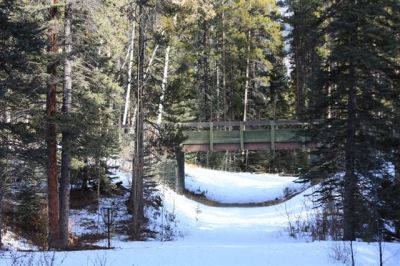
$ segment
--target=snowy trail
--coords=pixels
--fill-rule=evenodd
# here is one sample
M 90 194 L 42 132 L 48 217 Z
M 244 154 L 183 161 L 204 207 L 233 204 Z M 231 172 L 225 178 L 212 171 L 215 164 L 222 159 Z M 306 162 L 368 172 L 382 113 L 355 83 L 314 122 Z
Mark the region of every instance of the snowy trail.
M 188 199 L 183 196 L 176 195 L 173 191 L 166 189 L 165 194 L 165 200 L 167 209 L 172 212 L 174 207 L 178 222 L 178 227 L 185 235 L 184 241 L 217 241 L 222 242 L 226 241 L 233 242 L 260 242 L 265 243 L 267 238 L 282 235 L 287 227 L 288 221 L 287 215 L 293 215 L 306 217 L 307 213 L 304 209 L 303 202 L 299 200 L 290 200 L 284 204 L 267 207 L 245 208 L 223 208 L 206 206 Z M 307 192 L 305 192 L 295 198 L 299 198 Z
M 232 208 L 209 207 L 179 195 L 167 188 L 162 188 L 162 193 L 165 205 L 165 210 L 175 215 L 176 228 L 180 236 L 173 241 L 165 242 L 156 241 L 138 242 L 129 242 L 121 241 L 116 237 L 113 241 L 114 250 L 82 251 L 65 253 L 61 252 L 56 254 L 56 262 L 64 261 L 61 265 L 74 266 L 82 265 L 87 266 L 101 265 L 114 266 L 144 266 L 148 265 L 179 266 L 228 266 L 279 265 L 305 266 L 344 265 L 331 257 L 338 245 L 343 248 L 344 243 L 331 241 L 312 242 L 306 237 L 295 239 L 288 237 L 288 219 L 295 221 L 299 219 L 307 219 L 313 212 L 310 198 L 304 196 L 312 192 L 312 187 L 284 203 L 275 206 L 247 208 Z M 368 266 L 378 265 L 378 249 L 377 244 L 372 244 L 357 242 L 354 245 L 357 266 Z M 392 243 L 384 243 L 384 266 L 400 266 L 400 244 Z M 206 186 L 206 179 L 210 177 L 209 170 L 199 169 L 194 171 L 200 183 Z M 261 176 L 252 176 L 248 174 L 233 174 L 234 177 L 241 176 L 242 181 L 248 176 L 256 191 L 259 184 L 253 182 Z M 227 190 L 238 192 L 237 198 L 245 199 L 245 195 L 241 194 L 235 185 L 231 183 L 226 183 Z M 277 189 L 265 190 L 268 198 L 268 193 L 276 195 Z M 216 196 L 223 198 L 222 191 L 217 191 Z M 287 184 L 288 180 L 283 178 L 280 182 Z M 229 177 L 229 173 L 222 172 L 221 175 Z M 0 265 L 10 265 L 3 262 L 0 257 Z M 121 175 L 121 178 L 129 178 L 129 175 Z M 216 185 L 214 180 L 209 187 Z M 248 190 L 251 191 L 251 185 L 247 185 Z M 159 219 L 156 224 L 162 224 Z M 266 185 L 265 180 L 260 180 Z M 272 178 L 276 184 L 276 179 Z

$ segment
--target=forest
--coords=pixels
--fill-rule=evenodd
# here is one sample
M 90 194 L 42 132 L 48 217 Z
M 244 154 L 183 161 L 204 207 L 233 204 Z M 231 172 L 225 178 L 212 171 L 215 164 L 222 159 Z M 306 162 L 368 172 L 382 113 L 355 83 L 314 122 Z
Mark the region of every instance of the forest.
M 274 238 L 257 238 L 275 226 L 287 231 L 285 241 L 301 241 L 298 251 L 324 253 L 325 246 L 332 242 L 335 260 L 348 265 L 400 265 L 400 254 L 400 0 L 45 0 L 0 0 L 0 264 L 11 265 L 317 265 L 332 265 L 320 257 L 285 262 L 284 255 L 266 252 Z M 232 233 L 232 245 L 243 245 L 257 254 L 250 258 L 236 254 L 234 250 L 211 251 L 213 239 L 229 239 L 222 231 L 205 234 L 198 251 L 190 249 L 202 227 L 216 228 L 231 221 L 207 220 L 211 214 L 221 217 L 232 215 L 232 207 L 239 208 L 237 225 L 223 229 Z M 147 261 L 145 257 L 129 258 L 144 246 L 134 243 L 150 243 L 149 257 L 160 255 L 160 261 Z M 180 260 L 179 255 L 187 249 L 188 254 L 210 253 L 205 262 Z M 267 206 L 274 206 L 283 212 L 282 225 L 273 224 L 274 212 Z M 120 255 L 99 255 L 107 240 L 109 249 L 114 244 Z M 64 262 L 60 251 L 82 251 L 88 262 L 68 253 Z M 205 142 L 189 142 L 190 137 L 204 130 Z M 170 254 L 156 251 L 161 242 L 170 242 Z M 256 146 L 249 138 L 256 135 L 266 139 Z M 313 205 L 306 212 L 296 215 L 303 207 L 300 201 Z M 364 254 L 363 250 L 374 249 L 366 243 L 376 243 L 376 253 Z M 302 145 L 288 148 L 293 139 L 301 139 Z M 258 214 L 272 224 L 254 220 Z M 291 248 L 282 244 L 281 251 L 289 253 Z M 11 244 L 23 241 L 28 247 Z M 284 141 L 288 131 L 295 135 Z M 41 255 L 30 257 L 31 250 Z M 234 139 L 237 146 L 229 146 Z M 182 240 L 183 251 L 178 248 Z

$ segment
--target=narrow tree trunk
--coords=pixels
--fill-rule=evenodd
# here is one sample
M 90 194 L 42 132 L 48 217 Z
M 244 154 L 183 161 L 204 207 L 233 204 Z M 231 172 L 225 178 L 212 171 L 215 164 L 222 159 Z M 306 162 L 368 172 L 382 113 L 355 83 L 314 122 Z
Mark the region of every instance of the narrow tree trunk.
M 301 64 L 299 56 L 298 48 L 295 48 L 295 52 L 296 72 L 296 114 L 298 119 L 300 119 L 302 118 L 303 110 L 303 104 L 304 100 L 303 93 L 303 88 L 302 83 L 300 79 L 301 73 Z
M 96 170 L 95 170 L 97 177 L 97 198 L 98 208 L 100 208 L 101 186 L 101 177 L 100 164 L 100 160 L 101 159 L 97 158 L 95 160 L 95 166 Z
M 72 137 L 69 129 L 64 125 L 62 136 L 62 149 L 61 168 L 60 191 L 60 245 L 64 248 L 68 247 L 69 231 L 69 216 L 70 184 L 71 153 L 71 147 Z M 71 32 L 72 12 L 71 0 L 67 0 L 65 10 L 65 51 L 66 55 L 64 63 L 64 79 L 63 102 L 62 110 L 65 120 L 69 122 L 72 105 L 72 66 L 70 56 L 72 49 L 72 36 Z
M 3 203 L 4 193 L 6 181 L 6 169 L 2 168 L 0 174 L 0 250 L 1 250 L 3 245 L 2 240 L 3 218 L 2 220 L 3 214 Z
M 216 116 L 216 121 L 219 122 L 220 120 L 220 96 L 221 92 L 220 91 L 220 75 L 218 66 L 218 62 L 217 61 L 215 65 L 216 73 L 216 90 L 217 96 L 216 94 L 217 101 L 215 110 Z
M 162 89 L 160 99 L 159 107 L 158 111 L 158 115 L 157 124 L 161 125 L 162 120 L 163 106 L 163 102 L 165 97 L 165 93 L 167 82 L 168 76 L 169 58 L 170 50 L 170 46 L 168 46 L 166 50 L 165 56 L 164 69 L 162 84 Z
M 48 171 L 47 175 L 48 187 L 48 218 L 49 222 L 48 244 L 49 248 L 57 248 L 59 241 L 59 206 L 58 183 L 58 178 L 57 171 L 58 173 L 57 160 L 57 135 L 55 119 L 55 115 L 57 110 L 56 105 L 57 100 L 56 97 L 57 67 L 55 63 L 50 63 L 47 70 L 50 76 L 50 80 L 48 86 L 47 103 L 46 107 L 47 111 L 47 142 L 48 164 Z M 58 52 L 57 37 L 57 28 L 55 25 L 51 25 L 48 30 L 49 50 L 50 55 Z M 53 6 L 50 10 L 50 18 L 54 24 L 55 23 L 55 19 L 58 13 L 57 7 Z M 54 5 L 58 4 L 58 0 L 51 0 L 50 3 Z
M 209 27 L 207 22 L 204 18 L 203 25 L 203 34 L 202 38 L 203 46 L 204 51 L 203 52 L 202 62 L 203 68 L 203 88 L 204 92 L 203 96 L 205 105 L 205 120 L 207 120 L 212 121 L 213 115 L 213 102 L 212 104 L 213 98 L 209 89 L 209 66 L 208 39 L 208 29 Z
M 143 96 L 144 74 L 145 44 L 144 27 L 143 8 L 142 4 L 139 4 L 139 16 L 140 20 L 139 25 L 139 53 L 138 64 L 137 71 L 138 69 L 137 96 L 137 110 L 138 110 L 135 135 L 136 137 L 136 142 L 134 154 L 134 166 L 133 198 L 132 196 L 133 204 L 133 234 L 132 236 L 134 240 L 141 240 L 141 227 L 143 222 L 144 212 L 143 196 L 144 152 L 144 125 L 143 127 L 144 119 Z
M 357 102 L 356 101 L 356 75 L 354 66 L 351 62 L 350 71 L 350 78 L 352 79 L 352 83 L 349 89 L 348 96 L 347 111 L 348 119 L 347 123 L 345 151 L 345 165 L 344 188 L 343 225 L 344 231 L 343 240 L 354 240 L 355 236 L 354 228 L 355 230 L 355 194 L 357 191 L 357 178 L 355 168 L 355 144 L 356 122 L 356 114 L 355 116 Z
M 163 102 L 165 97 L 165 92 L 167 84 L 168 78 L 168 70 L 169 66 L 170 50 L 171 49 L 170 45 L 168 45 L 165 55 L 164 69 L 162 85 L 162 91 L 161 93 L 159 106 L 157 123 L 160 124 L 161 124 L 162 120 L 163 106 Z M 174 25 L 176 25 L 177 17 L 177 15 L 175 15 L 173 21 Z
M 225 11 L 223 11 L 222 14 L 222 84 L 223 104 L 223 117 L 224 121 L 227 121 L 227 115 L 228 111 L 227 104 L 227 98 L 226 79 L 226 46 L 225 41 L 226 43 L 225 22 Z M 226 1 L 223 1 L 222 5 L 224 5 Z
M 251 34 L 249 30 L 248 32 L 248 42 L 247 53 L 246 64 L 245 83 L 244 102 L 243 123 L 247 121 L 247 114 L 248 96 L 249 84 L 250 66 L 250 44 Z
M 132 83 L 132 71 L 134 51 L 135 30 L 135 21 L 133 21 L 132 26 L 131 41 L 130 45 L 128 70 L 128 83 L 126 95 L 124 111 L 123 116 L 122 125 L 126 125 L 127 121 L 130 99 L 130 94 Z
M 150 66 L 151 67 L 154 60 L 157 52 L 159 48 L 159 47 L 158 43 L 153 50 L 152 54 L 147 65 L 146 69 L 144 73 L 143 79 L 145 80 L 147 79 L 147 75 L 150 70 Z M 163 37 L 163 32 L 162 35 Z

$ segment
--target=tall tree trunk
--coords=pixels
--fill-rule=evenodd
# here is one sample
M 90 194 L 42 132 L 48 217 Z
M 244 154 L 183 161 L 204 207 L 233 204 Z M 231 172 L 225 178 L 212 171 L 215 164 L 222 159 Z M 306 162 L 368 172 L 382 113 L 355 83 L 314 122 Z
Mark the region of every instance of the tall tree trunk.
M 208 43 L 208 24 L 205 18 L 204 19 L 202 25 L 203 29 L 202 42 L 203 49 L 202 58 L 202 64 L 201 62 L 203 72 L 202 83 L 203 93 L 202 97 L 204 102 L 204 107 L 205 115 L 204 120 L 208 121 L 206 120 L 212 121 L 213 114 L 212 98 L 210 94 L 209 87 L 209 64 Z
M 7 171 L 6 167 L 3 167 L 5 165 L 1 165 L 3 168 L 0 171 L 0 250 L 1 250 L 3 245 L 2 240 L 3 218 L 3 201 L 5 188 L 6 182 Z M 1 164 L 1 160 L 0 162 Z
M 250 51 L 251 47 L 250 46 L 251 33 L 252 32 L 248 31 L 248 42 L 247 51 L 246 64 L 245 81 L 245 85 L 244 100 L 243 105 L 244 103 L 243 122 L 245 122 L 247 121 L 248 94 L 249 87 L 250 69 Z
M 168 76 L 169 58 L 170 50 L 170 46 L 168 46 L 166 50 L 165 56 L 164 69 L 162 84 L 162 89 L 160 99 L 159 107 L 158 111 L 158 115 L 157 124 L 161 125 L 162 119 L 163 107 L 163 103 L 164 99 Z
M 124 110 L 123 116 L 122 125 L 126 125 L 127 121 L 130 99 L 130 94 L 132 83 L 132 70 L 134 55 L 134 50 L 135 30 L 135 22 L 133 19 L 132 26 L 131 41 L 130 45 L 128 70 L 128 83 L 126 95 Z
M 216 76 L 216 97 L 217 101 L 215 110 L 216 116 L 216 121 L 219 122 L 220 120 L 220 93 L 221 95 L 220 86 L 220 76 L 218 63 L 216 60 L 215 64 Z
M 72 138 L 70 130 L 64 125 L 62 135 L 62 149 L 61 168 L 60 191 L 60 245 L 65 248 L 68 247 L 69 233 L 69 212 L 70 206 L 69 202 L 70 198 L 70 179 L 71 157 L 71 146 Z M 66 55 L 64 63 L 64 79 L 63 102 L 62 110 L 64 118 L 67 122 L 70 121 L 70 116 L 72 105 L 72 63 L 70 58 L 72 50 L 72 36 L 71 32 L 72 14 L 72 5 L 71 0 L 66 0 L 65 15 L 65 51 Z
M 303 70 L 301 54 L 301 49 L 300 45 L 301 45 L 299 40 L 297 40 L 298 46 L 294 48 L 295 50 L 295 56 L 294 54 L 296 64 L 295 68 L 296 68 L 295 80 L 296 86 L 296 114 L 298 119 L 302 119 L 303 118 L 304 108 L 304 85 L 302 81 L 302 75 L 304 75 Z
M 53 62 L 48 65 L 48 72 L 50 76 L 50 80 L 48 86 L 47 103 L 46 107 L 47 111 L 47 141 L 48 163 L 48 171 L 47 175 L 48 187 L 48 218 L 49 222 L 48 239 L 48 244 L 49 248 L 57 248 L 59 244 L 59 206 L 58 183 L 58 178 L 57 171 L 58 173 L 57 160 L 57 132 L 55 120 L 55 115 L 57 110 L 56 106 L 57 98 L 56 100 L 57 65 Z M 48 30 L 49 50 L 50 55 L 58 52 L 57 35 L 57 28 L 55 25 L 51 25 Z M 58 13 L 57 6 L 50 7 L 50 19 L 54 24 Z M 49 2 L 53 5 L 58 4 L 58 0 L 52 0 Z
M 227 121 L 227 115 L 228 111 L 227 104 L 227 98 L 226 79 L 226 42 L 225 23 L 225 11 L 223 11 L 222 14 L 222 80 L 223 108 L 223 117 L 224 121 Z M 223 1 L 222 5 L 224 5 L 226 1 Z
M 141 228 L 144 216 L 143 187 L 144 161 L 144 125 L 143 127 L 144 119 L 143 96 L 144 74 L 145 46 L 144 26 L 145 21 L 143 15 L 143 4 L 139 2 L 139 42 L 138 65 L 137 69 L 138 73 L 137 92 L 137 110 L 138 110 L 135 134 L 136 138 L 136 142 L 134 154 L 134 167 L 133 198 L 132 196 L 133 204 L 133 234 L 132 236 L 134 240 L 141 240 Z
M 355 195 L 357 191 L 357 179 L 355 167 L 355 145 L 356 123 L 356 108 L 357 104 L 356 95 L 356 74 L 354 62 L 350 62 L 350 74 L 351 84 L 348 92 L 347 115 L 348 117 L 346 133 L 345 156 L 345 167 L 343 205 L 343 224 L 344 231 L 343 236 L 343 240 L 355 240 L 355 231 L 354 233 L 355 225 Z

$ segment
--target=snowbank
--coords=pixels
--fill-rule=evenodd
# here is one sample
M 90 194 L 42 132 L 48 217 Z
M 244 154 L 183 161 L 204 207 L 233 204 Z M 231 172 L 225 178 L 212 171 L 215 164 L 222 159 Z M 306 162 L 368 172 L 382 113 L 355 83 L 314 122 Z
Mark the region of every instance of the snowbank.
M 222 203 L 257 203 L 269 201 L 282 198 L 288 194 L 301 191 L 305 189 L 304 184 L 294 183 L 296 177 L 281 176 L 273 174 L 234 173 L 207 169 L 186 165 L 186 170 L 185 186 L 187 190 L 197 194 L 204 194 L 208 199 Z

